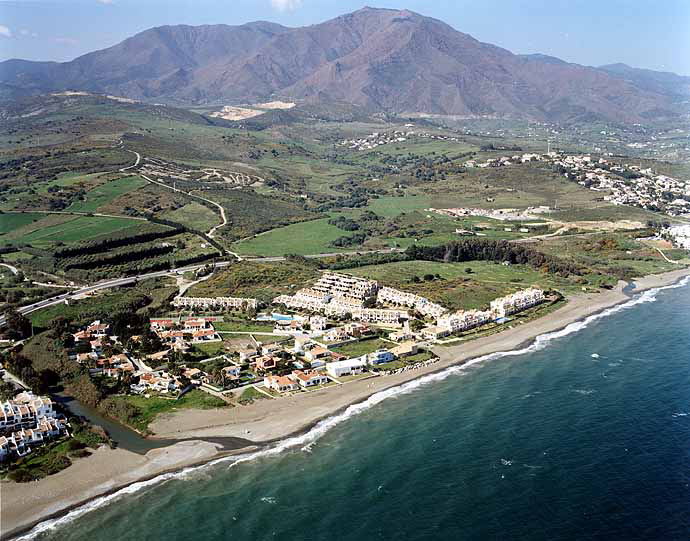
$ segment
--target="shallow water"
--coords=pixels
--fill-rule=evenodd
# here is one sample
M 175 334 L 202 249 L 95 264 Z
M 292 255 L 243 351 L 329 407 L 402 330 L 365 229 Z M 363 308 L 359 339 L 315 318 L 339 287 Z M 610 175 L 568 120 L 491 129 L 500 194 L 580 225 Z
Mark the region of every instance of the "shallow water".
M 690 521 L 690 285 L 646 294 L 634 303 L 542 339 L 527 351 L 457 368 L 382 393 L 269 452 L 219 462 L 128 489 L 118 497 L 105 499 L 50 525 L 42 525 L 40 537 L 53 540 L 314 539 L 688 539 Z

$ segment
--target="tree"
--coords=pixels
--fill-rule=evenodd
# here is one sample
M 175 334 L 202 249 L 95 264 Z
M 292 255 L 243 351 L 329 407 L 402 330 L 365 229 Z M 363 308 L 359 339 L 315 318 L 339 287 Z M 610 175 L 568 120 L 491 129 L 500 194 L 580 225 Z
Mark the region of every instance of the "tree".
M 20 340 L 29 337 L 32 332 L 32 326 L 30 320 L 13 308 L 9 308 L 4 313 L 6 320 L 6 325 L 7 329 L 6 334 L 9 339 Z
M 5 401 L 11 399 L 15 396 L 16 392 L 15 386 L 11 383 L 0 379 L 0 401 Z

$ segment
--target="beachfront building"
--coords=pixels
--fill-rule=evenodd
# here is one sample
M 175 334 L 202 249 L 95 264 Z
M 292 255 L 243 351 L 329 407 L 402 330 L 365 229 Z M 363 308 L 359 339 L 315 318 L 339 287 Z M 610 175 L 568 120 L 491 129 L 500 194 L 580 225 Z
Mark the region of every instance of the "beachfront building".
M 316 371 L 309 371 L 295 370 L 288 377 L 299 384 L 302 388 L 312 387 L 328 383 L 328 377 L 321 373 Z
M 384 304 L 391 304 L 397 306 L 404 306 L 414 309 L 424 316 L 435 318 L 439 317 L 448 310 L 440 305 L 432 302 L 424 297 L 415 294 L 402 291 L 389 287 L 383 287 L 378 291 L 377 302 Z
M 491 310 L 496 318 L 502 318 L 534 306 L 544 301 L 544 291 L 534 288 L 529 288 L 524 290 L 496 299 L 491 302 Z
M 326 365 L 326 370 L 329 375 L 336 378 L 344 376 L 360 374 L 367 368 L 367 362 L 366 358 L 357 358 L 331 362 Z
M 171 304 L 177 308 L 186 308 L 200 310 L 219 310 L 238 309 L 244 311 L 252 309 L 255 310 L 258 308 L 258 300 L 253 298 L 229 297 L 176 297 Z
M 438 326 L 448 328 L 449 334 L 468 330 L 480 326 L 489 322 L 493 319 L 491 311 L 470 310 L 468 311 L 460 311 L 450 314 L 445 315 L 438 319 Z
M 437 340 L 449 336 L 451 333 L 450 329 L 446 326 L 430 326 L 423 328 L 420 332 L 422 336 L 426 340 Z
M 269 389 L 282 393 L 299 390 L 300 384 L 292 380 L 290 377 L 286 376 L 269 375 L 264 378 L 264 385 Z
M 376 351 L 371 353 L 366 356 L 367 362 L 370 365 L 376 365 L 385 363 L 393 361 L 395 359 L 395 355 L 391 351 L 384 349 L 380 349 Z

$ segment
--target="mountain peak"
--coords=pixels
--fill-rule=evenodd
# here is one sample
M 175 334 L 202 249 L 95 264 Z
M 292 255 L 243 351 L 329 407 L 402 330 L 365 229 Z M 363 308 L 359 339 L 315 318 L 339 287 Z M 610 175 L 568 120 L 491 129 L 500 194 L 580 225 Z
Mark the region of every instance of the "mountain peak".
M 66 63 L 0 62 L 0 86 L 9 95 L 77 89 L 145 100 L 196 103 L 243 103 L 261 101 L 278 96 L 298 100 L 349 103 L 395 114 L 420 112 L 447 115 L 487 115 L 558 121 L 594 116 L 612 120 L 639 122 L 647 115 L 668 111 L 672 105 L 669 96 L 654 86 L 639 84 L 626 70 L 588 68 L 543 55 L 517 55 L 494 45 L 482 43 L 438 20 L 407 10 L 367 7 L 319 24 L 290 29 L 264 20 L 241 25 L 167 26 L 144 31 L 110 48 L 88 54 Z

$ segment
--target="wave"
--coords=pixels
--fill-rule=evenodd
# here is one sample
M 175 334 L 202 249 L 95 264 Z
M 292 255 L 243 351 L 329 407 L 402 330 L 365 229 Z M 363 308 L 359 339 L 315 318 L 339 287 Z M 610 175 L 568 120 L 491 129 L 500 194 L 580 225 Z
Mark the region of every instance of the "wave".
M 492 353 L 472 359 L 461 365 L 452 366 L 442 370 L 376 393 L 361 402 L 349 406 L 342 412 L 320 421 L 309 431 L 280 441 L 270 447 L 249 453 L 220 458 L 198 466 L 189 467 L 175 472 L 163 474 L 152 479 L 131 484 L 111 494 L 97 498 L 69 512 L 63 516 L 41 522 L 26 534 L 16 538 L 16 541 L 28 541 L 34 539 L 43 533 L 54 530 L 71 522 L 89 512 L 109 504 L 117 500 L 171 480 L 188 478 L 210 467 L 229 462 L 229 468 L 261 458 L 280 454 L 289 449 L 299 447 L 306 452 L 310 451 L 313 443 L 334 427 L 392 397 L 411 393 L 419 388 L 445 379 L 453 375 L 464 372 L 469 368 L 496 359 L 521 355 L 544 349 L 551 342 L 578 332 L 599 320 L 641 304 L 654 302 L 660 291 L 683 287 L 690 283 L 690 275 L 680 281 L 671 285 L 650 289 L 622 303 L 572 323 L 560 330 L 538 335 L 531 344 L 519 349 Z

